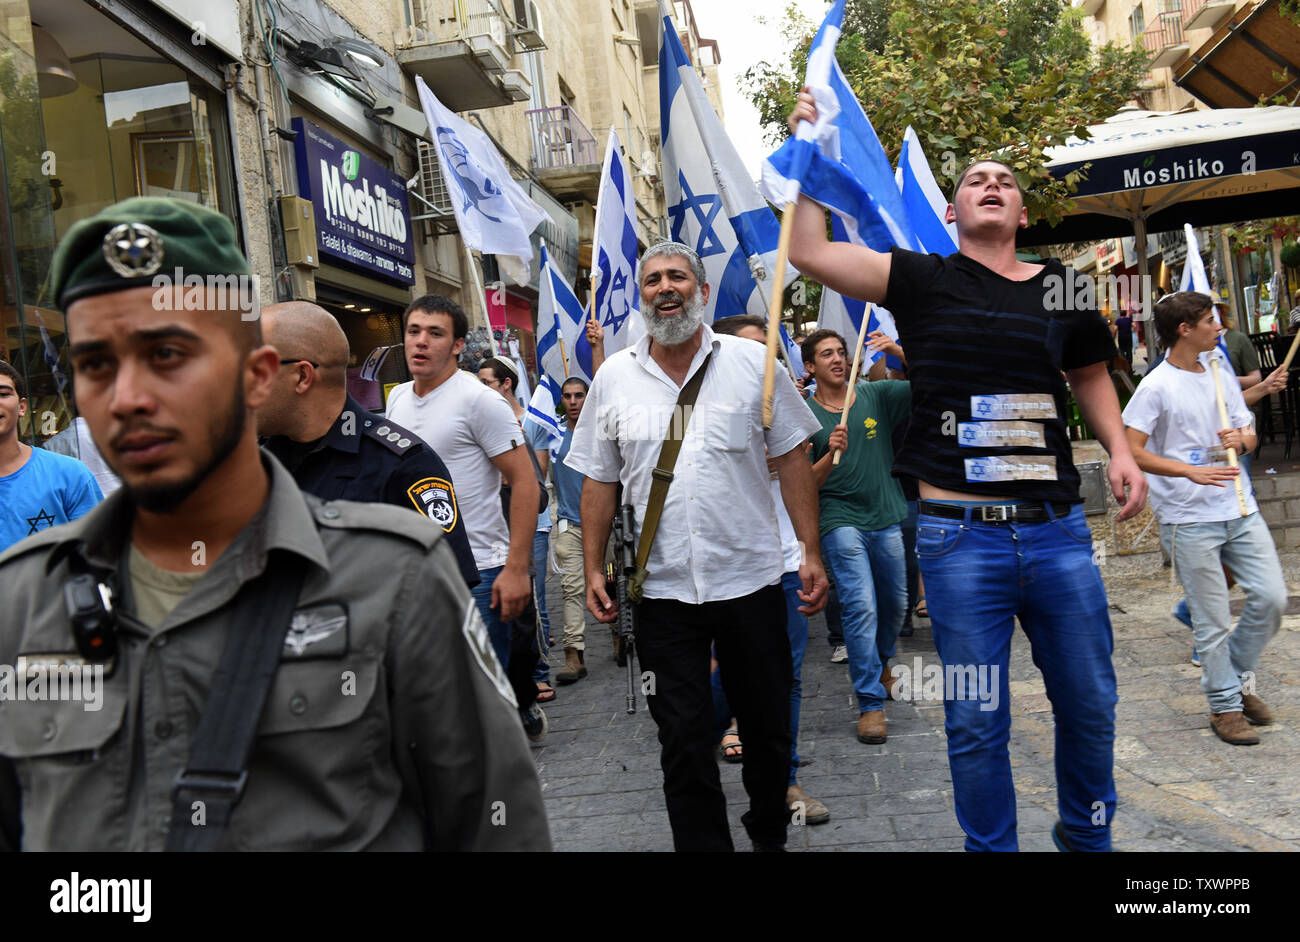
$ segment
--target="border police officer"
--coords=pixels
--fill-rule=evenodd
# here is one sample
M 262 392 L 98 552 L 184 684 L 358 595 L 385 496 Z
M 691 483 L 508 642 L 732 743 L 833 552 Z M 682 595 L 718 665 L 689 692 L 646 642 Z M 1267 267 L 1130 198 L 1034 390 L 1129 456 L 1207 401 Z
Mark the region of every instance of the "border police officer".
M 23 540 L 0 557 L 6 601 L 0 613 L 0 662 L 27 694 L 0 707 L 0 845 L 35 849 L 158 849 L 220 833 L 219 849 L 547 849 L 550 845 L 537 776 L 508 686 L 442 532 L 398 508 L 321 500 L 302 493 L 278 461 L 258 449 L 250 413 L 264 404 L 281 364 L 235 289 L 250 275 L 228 219 L 215 212 L 176 200 L 136 197 L 74 225 L 54 255 L 53 293 L 66 312 L 78 407 L 123 487 L 86 517 Z M 209 697 L 213 687 L 231 688 L 229 665 L 252 641 L 270 654 L 264 701 L 239 773 L 214 780 L 198 757 L 224 713 L 246 721 L 243 697 Z M 98 682 L 85 670 L 82 702 L 41 695 L 53 667 L 106 667 Z M 301 586 L 291 607 L 276 589 L 285 573 Z M 276 607 L 292 613 L 279 636 L 268 631 Z M 67 593 L 85 575 L 99 592 Z M 230 810 L 222 821 L 204 817 L 218 806 Z
M 323 499 L 383 502 L 414 509 L 427 516 L 447 533 L 469 588 L 481 581 L 466 535 L 450 473 L 438 455 L 415 434 L 366 410 L 347 392 L 345 371 L 349 353 L 348 340 L 335 318 L 319 306 L 307 301 L 291 301 L 268 306 L 261 311 L 264 341 L 279 350 L 280 367 L 267 404 L 257 414 L 258 432 L 267 437 L 262 444 L 284 464 L 302 489 Z

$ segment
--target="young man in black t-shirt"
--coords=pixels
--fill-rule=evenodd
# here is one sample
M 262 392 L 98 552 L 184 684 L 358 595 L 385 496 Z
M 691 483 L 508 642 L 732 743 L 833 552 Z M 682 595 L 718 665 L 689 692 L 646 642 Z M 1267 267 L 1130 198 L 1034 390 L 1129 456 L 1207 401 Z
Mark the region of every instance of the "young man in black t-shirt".
M 1015 803 L 1008 749 L 1010 730 L 1008 666 L 1011 635 L 1018 616 L 1033 648 L 1056 719 L 1056 763 L 1060 817 L 1052 836 L 1060 849 L 1108 851 L 1115 796 L 1113 773 L 1114 710 L 1117 699 L 1107 601 L 1082 512 L 1067 430 L 1065 371 L 1082 414 L 1110 456 L 1109 479 L 1124 520 L 1140 511 L 1147 485 L 1129 450 L 1107 363 L 1116 354 L 1106 323 L 1094 309 L 1076 310 L 1076 283 L 1061 263 L 1029 264 L 1015 257 L 1015 230 L 1028 224 L 1021 191 L 1012 169 L 994 160 L 969 165 L 957 183 L 945 221 L 957 224 L 959 252 L 946 258 L 894 248 L 889 254 L 827 240 L 823 208 L 801 196 L 790 251 L 792 265 L 841 294 L 883 304 L 893 313 L 908 357 L 914 412 L 893 473 L 917 478 L 921 495 L 917 550 L 937 647 L 945 666 L 945 714 L 957 814 L 970 850 L 1017 850 Z M 804 91 L 790 121 L 817 118 L 811 95 Z

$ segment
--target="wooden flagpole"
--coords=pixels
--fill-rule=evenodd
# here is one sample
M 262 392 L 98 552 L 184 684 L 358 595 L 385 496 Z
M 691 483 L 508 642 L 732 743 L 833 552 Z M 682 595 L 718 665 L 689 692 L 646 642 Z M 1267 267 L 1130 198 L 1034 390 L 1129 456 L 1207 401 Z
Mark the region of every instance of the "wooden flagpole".
M 1300 329 L 1298 329 L 1289 349 L 1287 356 L 1281 365 L 1284 370 L 1289 370 L 1292 361 L 1297 352 L 1297 348 L 1300 347 Z
M 780 343 L 779 330 L 784 284 L 784 277 L 797 202 L 796 200 L 788 203 L 783 210 L 777 254 L 773 274 L 772 290 L 769 307 L 769 319 L 767 333 L 767 344 L 763 391 L 762 412 L 763 428 L 771 428 L 773 419 L 773 402 L 774 398 L 777 349 Z
M 860 369 L 862 351 L 865 341 L 866 331 L 873 305 L 869 304 L 864 309 L 862 321 L 857 340 L 857 344 L 842 414 L 842 424 L 847 424 L 849 412 L 854 401 L 857 377 Z M 832 466 L 838 466 L 843 452 L 837 449 L 834 453 L 832 460 Z
M 1227 411 L 1219 373 L 1219 361 L 1217 355 L 1211 355 L 1209 360 L 1214 382 L 1218 410 L 1223 429 L 1230 428 L 1229 419 Z M 1248 516 L 1248 511 L 1244 491 L 1244 486 L 1239 473 L 1234 480 L 1241 516 Z M 1235 469 L 1239 468 L 1236 449 L 1229 447 L 1227 451 L 1230 466 Z M 1293 341 L 1293 353 L 1295 345 Z

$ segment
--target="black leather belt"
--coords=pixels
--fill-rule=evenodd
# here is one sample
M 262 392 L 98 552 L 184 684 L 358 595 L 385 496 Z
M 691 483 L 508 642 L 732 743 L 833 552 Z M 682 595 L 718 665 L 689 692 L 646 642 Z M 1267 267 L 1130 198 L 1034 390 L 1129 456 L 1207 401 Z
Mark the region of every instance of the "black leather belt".
M 1056 503 L 1030 502 L 1015 504 L 966 505 L 960 506 L 921 500 L 917 503 L 919 513 L 943 518 L 991 523 L 1037 523 L 1049 521 L 1051 517 L 1046 508 L 1050 506 L 1055 517 L 1064 517 L 1070 513 L 1074 505 L 1062 502 Z

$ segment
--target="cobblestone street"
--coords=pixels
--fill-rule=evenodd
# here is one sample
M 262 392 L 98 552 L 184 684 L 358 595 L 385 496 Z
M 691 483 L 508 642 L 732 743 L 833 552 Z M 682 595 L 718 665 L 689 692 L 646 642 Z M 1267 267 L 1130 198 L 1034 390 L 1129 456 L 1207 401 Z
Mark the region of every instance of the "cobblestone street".
M 1190 664 L 1191 633 L 1169 615 L 1181 593 L 1155 553 L 1104 566 L 1115 636 L 1115 665 L 1119 682 L 1115 768 L 1119 806 L 1113 830 L 1117 851 L 1300 850 L 1300 653 L 1300 554 L 1284 553 L 1281 560 L 1293 595 L 1290 611 L 1259 665 L 1256 691 L 1278 714 L 1275 725 L 1258 728 L 1262 742 L 1254 747 L 1231 747 L 1212 735 L 1198 668 Z M 958 851 L 964 841 L 954 813 L 941 702 L 888 702 L 888 742 L 873 746 L 858 743 L 846 665 L 830 664 L 822 617 L 813 619 L 804 670 L 799 752 L 807 764 L 800 772 L 800 784 L 831 809 L 830 823 L 789 829 L 789 850 Z M 551 731 L 535 751 L 557 851 L 671 851 L 672 843 L 663 797 L 655 726 L 638 691 L 638 713 L 624 713 L 626 673 L 612 661 L 609 630 L 588 620 L 588 679 L 557 689 L 557 699 L 546 706 Z M 1052 711 L 1023 633 L 1015 632 L 1010 680 L 1013 719 L 1011 756 L 1018 800 L 1019 839 L 1022 851 L 1054 851 L 1049 832 L 1056 818 Z M 738 765 L 719 763 L 737 850 L 751 846 L 738 821 L 747 804 Z M 928 620 L 921 620 L 913 637 L 901 638 L 895 664 L 938 664 Z M 551 577 L 550 612 L 560 612 L 559 579 Z M 564 661 L 559 645 L 550 652 L 554 672 Z M 1233 590 L 1234 611 L 1241 609 L 1241 591 Z

